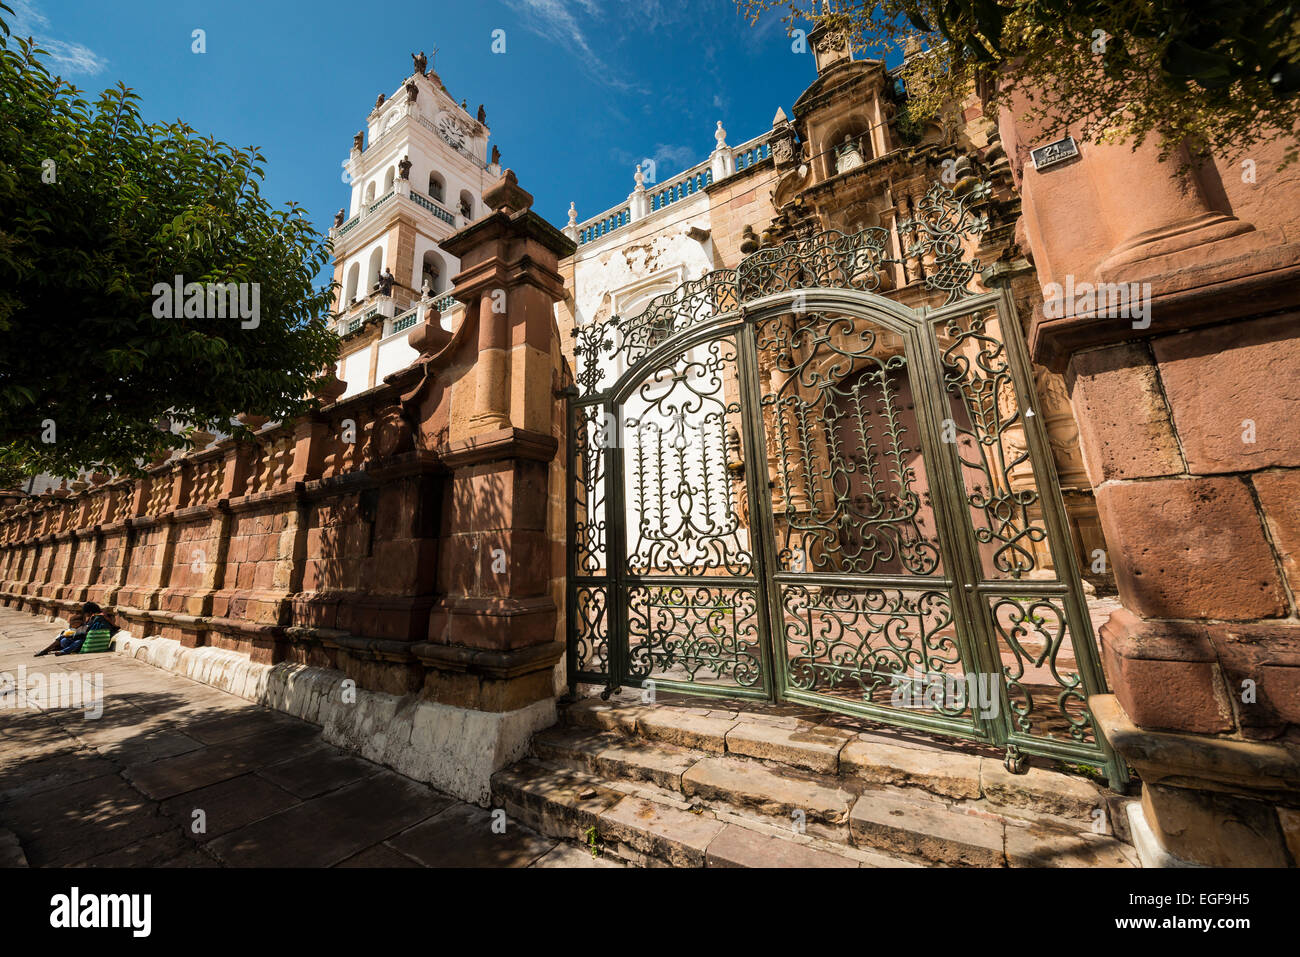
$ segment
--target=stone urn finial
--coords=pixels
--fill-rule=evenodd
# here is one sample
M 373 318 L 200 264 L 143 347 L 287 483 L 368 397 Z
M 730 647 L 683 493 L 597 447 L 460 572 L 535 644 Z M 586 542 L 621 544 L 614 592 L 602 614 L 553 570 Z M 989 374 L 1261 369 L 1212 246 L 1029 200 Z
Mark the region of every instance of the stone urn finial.
M 506 169 L 499 180 L 483 192 L 483 202 L 494 211 L 510 213 L 529 209 L 533 201 L 533 196 L 518 186 L 517 178 L 512 169 Z
M 752 226 L 747 224 L 743 227 L 740 248 L 741 253 L 747 255 L 754 253 L 759 247 L 758 237 L 755 234 Z
M 337 401 L 346 391 L 347 383 L 339 379 L 331 368 L 321 377 L 313 391 L 313 396 L 319 400 L 322 405 L 330 405 Z
M 201 429 L 195 429 L 188 435 L 194 452 L 201 451 L 207 448 L 213 441 L 216 437 L 214 433 Z
M 721 120 L 718 120 L 714 135 L 715 137 L 715 149 L 723 149 L 727 147 L 726 140 L 726 133 Z
M 270 420 L 268 416 L 255 415 L 246 412 L 239 414 L 235 419 L 251 431 L 256 432 Z
M 568 225 L 574 228 L 577 224 L 577 219 L 576 202 L 571 201 L 571 202 L 568 212 Z
M 635 185 L 636 191 L 644 191 L 644 175 L 641 166 L 638 162 L 634 175 Z

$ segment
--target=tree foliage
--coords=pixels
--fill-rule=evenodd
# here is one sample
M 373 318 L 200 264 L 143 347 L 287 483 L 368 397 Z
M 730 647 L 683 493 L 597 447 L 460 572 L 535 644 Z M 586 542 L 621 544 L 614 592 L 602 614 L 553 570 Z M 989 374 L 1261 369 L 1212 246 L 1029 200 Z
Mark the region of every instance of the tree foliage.
M 1138 145 L 1150 137 L 1158 138 L 1164 157 L 1184 143 L 1231 158 L 1279 138 L 1290 140 L 1286 162 L 1296 159 L 1295 136 L 1300 113 L 1300 27 L 1295 0 L 886 0 L 877 4 L 832 0 L 737 0 L 751 22 L 773 8 L 786 8 L 789 28 L 813 23 L 846 33 L 858 50 L 878 58 L 909 50 L 902 72 L 908 91 L 908 118 L 915 123 L 938 114 L 942 107 L 974 87 L 986 93 L 992 106 L 1019 90 L 1032 100 L 1026 118 L 1057 135 L 1079 122 L 1085 139 L 1123 140 Z
M 73 86 L 46 70 L 43 51 L 10 33 L 0 18 L 0 278 L 0 484 L 43 471 L 65 476 L 95 466 L 123 472 L 187 441 L 157 425 L 164 416 L 210 431 L 231 431 L 231 417 L 242 412 L 284 419 L 306 410 L 312 388 L 337 356 L 337 340 L 326 324 L 332 289 L 313 285 L 331 250 L 297 205 L 274 209 L 260 193 L 264 158 L 255 148 L 239 149 L 199 133 L 184 123 L 147 123 L 141 117 L 138 97 L 121 84 L 88 103 Z M 237 314 L 159 317 L 155 285 L 185 282 L 256 284 L 259 306 L 255 320 Z

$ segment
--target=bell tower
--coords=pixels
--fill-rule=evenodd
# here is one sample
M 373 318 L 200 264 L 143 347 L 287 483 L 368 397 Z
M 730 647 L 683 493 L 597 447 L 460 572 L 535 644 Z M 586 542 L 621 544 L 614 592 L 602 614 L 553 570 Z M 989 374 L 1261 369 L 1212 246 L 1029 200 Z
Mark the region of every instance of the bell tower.
M 335 306 L 338 333 L 343 337 L 338 374 L 348 385 L 348 395 L 374 386 L 387 374 L 415 359 L 404 337 L 410 315 L 425 294 L 445 312 L 453 305 L 446 298 L 460 262 L 442 249 L 441 242 L 485 214 L 482 191 L 500 176 L 499 152 L 488 144 L 490 134 L 483 105 L 472 113 L 465 100 L 456 101 L 434 70 L 432 61 L 422 53 L 412 54 L 413 70 L 392 93 L 379 94 L 343 165 L 343 180 L 352 186 L 348 206 L 338 212 L 329 233 L 335 248 L 334 279 L 340 285 Z

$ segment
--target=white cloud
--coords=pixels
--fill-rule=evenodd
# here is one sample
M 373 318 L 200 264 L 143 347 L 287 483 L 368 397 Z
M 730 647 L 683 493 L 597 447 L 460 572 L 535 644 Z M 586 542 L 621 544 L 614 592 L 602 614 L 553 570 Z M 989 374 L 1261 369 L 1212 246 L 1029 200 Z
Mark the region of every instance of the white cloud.
M 14 9 L 10 23 L 12 36 L 25 38 L 30 36 L 35 39 L 36 45 L 48 53 L 49 64 L 54 72 L 72 75 L 95 75 L 106 69 L 107 61 L 83 44 L 52 38 L 47 32 L 50 26 L 49 19 L 35 7 L 31 0 L 6 0 L 6 5 Z
M 580 12 L 588 23 L 603 16 L 598 0 L 577 0 L 571 3 L 564 0 L 505 0 L 508 7 L 520 16 L 523 26 L 542 38 L 570 48 L 588 74 L 610 87 L 624 91 L 635 89 L 634 85 L 621 77 L 593 50 L 587 34 L 575 13 Z
M 681 145 L 657 144 L 652 157 L 658 166 L 662 167 L 666 170 L 680 171 L 690 166 L 695 162 L 697 155 L 697 150 L 691 146 Z

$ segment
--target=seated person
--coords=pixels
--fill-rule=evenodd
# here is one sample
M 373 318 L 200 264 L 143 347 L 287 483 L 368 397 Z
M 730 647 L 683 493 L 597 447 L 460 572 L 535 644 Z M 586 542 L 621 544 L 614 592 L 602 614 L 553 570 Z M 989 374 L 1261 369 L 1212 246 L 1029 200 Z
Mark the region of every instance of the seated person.
M 114 626 L 98 604 L 93 602 L 86 602 L 78 612 L 73 612 L 69 617 L 69 628 L 63 632 L 47 647 L 37 652 L 35 656 L 39 657 L 53 652 L 57 655 L 65 655 L 79 652 L 90 629 L 97 627 L 104 627 L 113 630 Z

